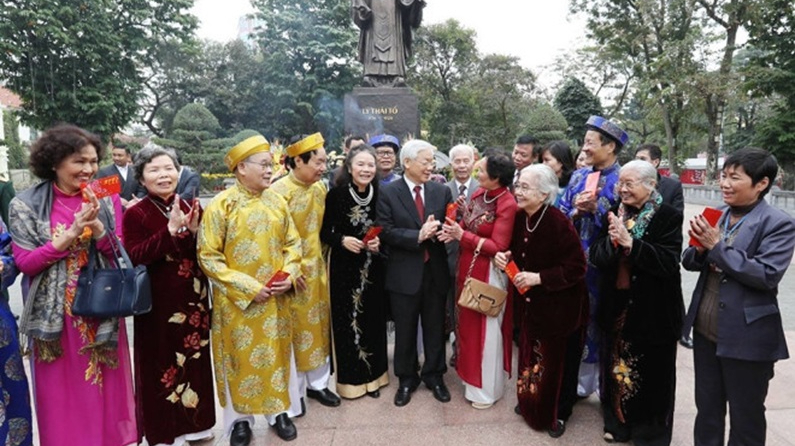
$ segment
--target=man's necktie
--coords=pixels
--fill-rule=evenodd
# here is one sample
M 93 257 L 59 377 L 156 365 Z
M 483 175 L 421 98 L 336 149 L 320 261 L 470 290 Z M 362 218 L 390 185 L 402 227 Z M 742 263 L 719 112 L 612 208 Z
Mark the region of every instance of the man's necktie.
M 424 212 L 424 206 L 421 194 L 422 188 L 420 185 L 414 187 L 415 197 L 414 201 L 420 218 L 421 223 L 424 223 L 425 219 Z M 424 249 L 424 262 L 427 262 L 429 259 L 429 254 L 427 250 L 428 249 Z
M 418 214 L 420 218 L 420 221 L 424 223 L 425 218 L 424 215 L 424 205 L 421 194 L 422 186 L 415 186 L 414 189 L 415 195 L 414 199 Z
M 467 185 L 460 185 L 459 188 L 459 196 L 462 196 L 466 194 Z

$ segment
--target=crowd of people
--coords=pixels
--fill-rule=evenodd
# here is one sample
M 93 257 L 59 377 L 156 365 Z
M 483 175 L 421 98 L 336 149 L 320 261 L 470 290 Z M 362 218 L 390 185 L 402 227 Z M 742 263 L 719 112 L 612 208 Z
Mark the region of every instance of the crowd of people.
M 561 437 L 578 400 L 596 393 L 602 405 L 604 442 L 670 445 L 675 402 L 677 342 L 692 341 L 696 383 L 695 445 L 723 445 L 728 404 L 730 444 L 765 444 L 765 398 L 775 362 L 788 357 L 777 299 L 777 285 L 788 268 L 795 248 L 795 220 L 763 200 L 779 172 L 775 158 L 763 149 L 743 148 L 726 157 L 720 181 L 725 204 L 717 225 L 698 215 L 686 224 L 681 183 L 658 173 L 661 150 L 657 145 L 639 145 L 634 160 L 619 166 L 618 155 L 628 142 L 628 134 L 612 121 L 594 115 L 587 122 L 584 143 L 577 157 L 565 140 L 542 144 L 530 135 L 518 138 L 512 152 L 458 145 L 449 149 L 451 179 L 438 182 L 436 147 L 419 138 L 402 143 L 393 135 L 346 138 L 342 165 L 330 172 L 322 134 L 296 135 L 285 150 L 286 174 L 276 180 L 270 144 L 261 134 L 249 137 L 228 150 L 223 160 L 236 182 L 202 209 L 197 196 L 197 177 L 172 150 L 149 144 L 133 156 L 123 147 L 113 147 L 113 165 L 98 169 L 107 149 L 95 135 L 69 124 L 46 130 L 31 148 L 30 169 L 42 181 L 9 201 L 7 218 L 0 228 L 3 290 L 23 272 L 24 309 L 17 324 L 7 305 L 0 306 L 1 373 L 0 440 L 17 445 L 32 445 L 32 406 L 37 416 L 41 446 L 84 444 L 114 446 L 142 443 L 179 446 L 213 439 L 216 395 L 223 409 L 222 424 L 231 446 L 249 446 L 256 415 L 262 415 L 282 441 L 298 438 L 294 419 L 308 414 L 307 398 L 330 408 L 360 397 L 378 398 L 390 381 L 386 323 L 394 321 L 394 406 L 407 406 L 422 383 L 441 404 L 452 400 L 444 377 L 450 364 L 463 382 L 463 396 L 476 410 L 490 410 L 505 394 L 509 375 L 516 373 L 517 414 L 533 429 Z M 71 307 L 92 246 L 113 264 L 113 238 L 122 241 L 133 264 L 147 266 L 152 288 L 152 311 L 134 317 L 133 359 L 123 318 L 98 319 L 74 314 Z M 476 289 L 507 292 L 507 300 L 494 311 L 483 311 L 464 302 Z M 84 185 L 99 175 L 118 175 L 122 193 L 101 198 Z M 679 261 L 685 269 L 701 272 L 689 309 L 685 314 Z M 30 353 L 33 405 L 28 398 L 29 386 L 20 352 Z M 518 346 L 518 369 L 512 370 L 513 342 Z M 692 240 L 682 254 L 684 224 Z

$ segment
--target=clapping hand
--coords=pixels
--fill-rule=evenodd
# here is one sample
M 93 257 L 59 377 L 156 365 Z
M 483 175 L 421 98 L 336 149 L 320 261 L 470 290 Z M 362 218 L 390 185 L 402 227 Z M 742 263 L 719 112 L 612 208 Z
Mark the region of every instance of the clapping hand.
M 617 217 L 614 213 L 610 212 L 608 215 L 608 223 L 609 221 L 608 234 L 613 245 L 614 246 L 621 246 L 627 249 L 631 249 L 633 240 L 626 227 L 619 217 Z
M 495 266 L 501 270 L 505 270 L 506 267 L 511 258 L 511 251 L 507 251 L 503 252 L 499 252 L 494 256 L 493 261 Z
M 690 227 L 688 234 L 699 242 L 702 246 L 696 248 L 699 253 L 703 253 L 706 250 L 711 250 L 720 240 L 720 230 L 715 226 L 711 226 L 705 217 L 699 214 L 694 217 L 690 222 Z
M 598 207 L 597 202 L 598 191 L 596 195 L 588 191 L 584 191 L 575 196 L 574 205 L 577 210 L 579 215 L 587 214 L 591 214 L 597 211 Z
M 439 237 L 439 240 L 447 243 L 451 241 L 456 240 L 460 241 L 463 236 L 463 229 L 460 225 L 450 218 L 446 218 L 446 222 L 442 227 L 442 233 Z
M 441 223 L 435 219 L 434 215 L 430 215 L 420 229 L 419 234 L 418 242 L 421 243 L 437 235 L 437 233 L 440 229 Z

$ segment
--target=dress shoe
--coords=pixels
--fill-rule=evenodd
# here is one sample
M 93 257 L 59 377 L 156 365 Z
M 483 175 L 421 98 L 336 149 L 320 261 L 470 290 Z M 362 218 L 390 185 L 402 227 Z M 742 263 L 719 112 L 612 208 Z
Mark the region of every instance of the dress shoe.
M 252 432 L 249 425 L 248 421 L 239 421 L 234 424 L 230 436 L 230 446 L 247 446 L 251 443 Z
M 471 402 L 471 406 L 475 409 L 479 410 L 483 410 L 491 408 L 493 405 L 493 403 L 489 403 Z
M 379 398 L 380 396 L 380 390 L 378 389 L 375 390 L 370 392 L 367 392 L 367 395 L 372 398 Z
M 400 386 L 397 391 L 394 398 L 394 404 L 399 407 L 407 405 L 411 400 L 411 394 L 414 390 L 414 388 L 407 386 Z
M 519 404 L 517 404 L 514 408 L 514 413 L 518 415 L 522 415 L 521 410 Z
M 630 441 L 630 437 L 622 437 L 616 434 L 614 434 L 610 432 L 604 432 L 603 436 L 603 440 L 606 442 L 611 444 L 616 443 L 625 443 Z
M 443 382 L 432 386 L 430 384 L 425 386 L 432 391 L 434 398 L 441 402 L 445 403 L 450 401 L 451 397 L 449 391 L 446 386 Z
M 554 428 L 550 429 L 547 431 L 550 437 L 554 438 L 558 438 L 562 436 L 565 432 L 565 424 L 564 420 L 560 419 L 558 419 L 556 423 Z
M 340 405 L 341 401 L 339 397 L 327 388 L 320 390 L 307 389 L 307 395 L 308 397 L 316 400 L 325 406 L 332 407 L 336 407 Z
M 680 339 L 679 343 L 686 348 L 691 349 L 693 349 L 693 342 L 692 337 L 688 336 L 682 336 Z
M 289 441 L 294 440 L 297 436 L 297 430 L 291 419 L 287 415 L 286 413 L 281 413 L 276 418 L 275 423 L 272 427 L 276 430 L 277 435 L 284 441 Z

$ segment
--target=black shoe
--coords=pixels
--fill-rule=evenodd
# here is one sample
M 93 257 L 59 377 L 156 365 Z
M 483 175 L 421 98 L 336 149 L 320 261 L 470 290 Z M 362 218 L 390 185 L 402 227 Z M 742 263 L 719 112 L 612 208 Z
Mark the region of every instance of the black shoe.
M 682 336 L 679 342 L 684 347 L 689 349 L 693 349 L 693 341 L 691 337 L 689 336 Z
M 518 415 L 522 415 L 521 412 L 521 410 L 519 404 L 517 404 L 514 408 L 514 413 Z
M 272 427 L 276 430 L 277 434 L 282 440 L 287 441 L 291 441 L 297 438 L 297 430 L 295 426 L 291 420 L 286 413 L 281 413 L 276 418 L 275 423 Z
M 248 421 L 239 421 L 234 423 L 233 428 L 230 435 L 230 446 L 247 446 L 251 443 L 252 432 L 249 425 Z
M 405 386 L 400 386 L 397 391 L 394 398 L 394 404 L 399 407 L 407 405 L 411 400 L 411 393 L 416 389 L 411 387 Z
M 562 436 L 565 432 L 566 429 L 564 420 L 560 419 L 558 419 L 556 423 L 554 428 L 548 430 L 548 433 L 550 437 L 554 438 L 558 438 Z
M 314 399 L 321 403 L 322 405 L 330 407 L 336 407 L 340 405 L 341 401 L 339 397 L 327 388 L 321 390 L 307 389 L 307 397 Z
M 380 390 L 378 389 L 375 390 L 370 392 L 367 392 L 367 395 L 372 398 L 379 398 L 380 396 Z
M 432 391 L 434 398 L 441 402 L 445 403 L 450 401 L 451 397 L 449 391 L 443 382 L 439 382 L 441 383 L 431 386 L 430 384 L 425 386 Z
M 456 367 L 457 359 L 457 355 L 454 353 L 453 353 L 449 361 L 449 365 L 451 368 L 455 368 Z

